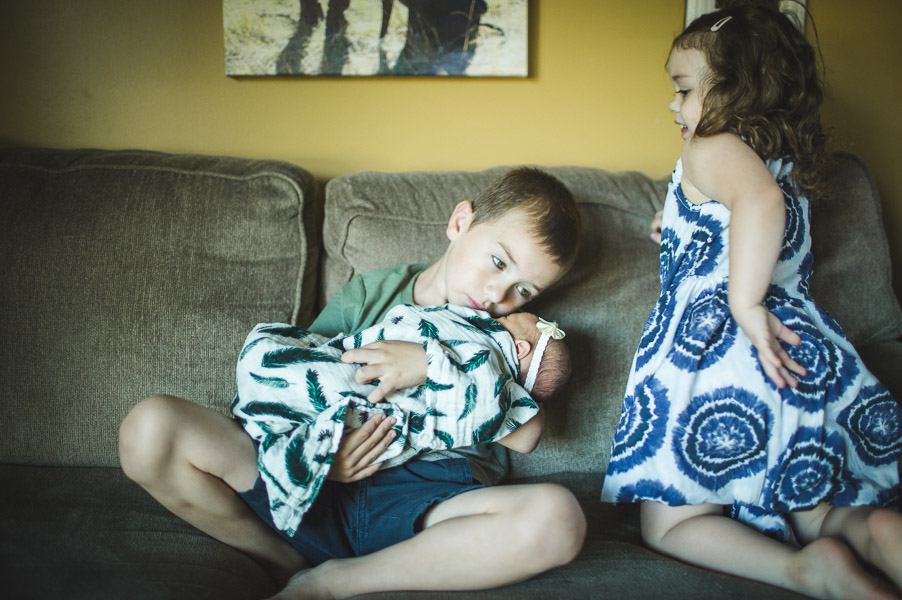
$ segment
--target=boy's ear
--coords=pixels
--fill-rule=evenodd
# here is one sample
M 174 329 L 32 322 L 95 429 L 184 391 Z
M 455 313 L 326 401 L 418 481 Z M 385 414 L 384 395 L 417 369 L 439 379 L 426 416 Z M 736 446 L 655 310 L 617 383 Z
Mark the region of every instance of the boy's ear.
M 515 348 L 516 346 L 518 360 L 522 360 L 526 355 L 528 355 L 532 348 L 532 345 L 529 341 L 521 339 L 515 339 Z
M 448 239 L 453 241 L 461 233 L 467 230 L 473 215 L 473 209 L 471 201 L 461 201 L 454 209 L 449 220 L 446 232 Z

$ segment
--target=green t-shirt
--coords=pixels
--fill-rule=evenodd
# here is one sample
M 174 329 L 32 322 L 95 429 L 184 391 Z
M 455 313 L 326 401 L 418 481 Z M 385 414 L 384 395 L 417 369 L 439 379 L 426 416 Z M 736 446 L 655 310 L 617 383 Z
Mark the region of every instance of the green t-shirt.
M 339 289 L 327 305 L 307 329 L 315 333 L 329 337 L 342 333 L 352 335 L 383 320 L 387 312 L 394 306 L 400 304 L 413 304 L 413 290 L 416 279 L 430 264 L 403 264 L 392 267 L 360 274 Z M 439 460 L 445 458 L 468 458 L 473 478 L 486 485 L 493 485 L 502 479 L 508 469 L 508 456 L 505 448 L 499 444 L 492 443 L 431 453 L 419 457 L 424 460 Z
M 400 304 L 413 304 L 413 287 L 418 275 L 430 266 L 427 264 L 404 264 L 393 267 L 369 272 L 357 276 L 339 289 L 308 329 L 318 334 L 330 337 L 341 333 L 352 335 L 383 320 L 387 312 L 394 306 Z

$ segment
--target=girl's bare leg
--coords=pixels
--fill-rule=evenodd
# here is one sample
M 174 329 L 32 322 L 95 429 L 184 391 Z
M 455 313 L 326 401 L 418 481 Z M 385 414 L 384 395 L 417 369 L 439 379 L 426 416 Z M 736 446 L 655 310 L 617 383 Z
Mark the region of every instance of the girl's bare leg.
M 119 448 L 121 466 L 128 477 L 137 482 L 170 511 L 211 536 L 246 553 L 259 562 L 282 584 L 308 564 L 293 548 L 264 523 L 235 492 L 251 489 L 257 478 L 256 453 L 251 440 L 236 421 L 216 412 L 186 400 L 170 396 L 153 396 L 138 403 L 127 416 L 120 427 Z
M 820 505 L 814 510 L 791 515 L 792 524 L 800 539 L 807 541 L 823 536 L 830 536 L 842 539 L 861 557 L 882 571 L 902 590 L 902 514 L 889 509 L 868 506 L 846 507 L 835 507 Z
M 881 600 L 899 599 L 886 589 L 882 583 L 865 572 L 852 551 L 844 542 L 836 538 L 820 537 L 799 550 L 766 536 L 724 515 L 720 505 L 685 506 L 673 507 L 649 502 L 642 505 L 641 512 L 643 537 L 650 546 L 663 553 L 695 565 L 781 587 L 816 598 L 829 599 L 851 598 Z
M 551 484 L 537 484 L 486 488 L 466 492 L 436 505 L 427 513 L 424 530 L 412 538 L 372 554 L 348 559 L 332 560 L 297 575 L 275 599 L 327 598 L 343 598 L 369 592 L 404 590 L 459 590 L 491 588 L 520 581 L 573 560 L 582 547 L 586 525 L 582 511 L 573 495 L 563 487 Z

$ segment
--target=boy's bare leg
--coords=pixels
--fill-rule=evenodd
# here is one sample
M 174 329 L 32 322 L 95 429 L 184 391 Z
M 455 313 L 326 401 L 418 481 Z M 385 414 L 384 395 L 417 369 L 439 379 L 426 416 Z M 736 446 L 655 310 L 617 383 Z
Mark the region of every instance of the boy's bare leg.
M 577 501 L 567 489 L 550 483 L 486 488 L 466 492 L 436 505 L 427 513 L 424 530 L 412 538 L 372 554 L 356 558 L 333 560 L 297 575 L 275 599 L 342 598 L 369 592 L 404 590 L 458 590 L 491 588 L 520 581 L 573 560 L 582 546 L 586 527 L 585 518 Z
M 816 598 L 830 599 L 849 598 L 883 600 L 899 599 L 879 581 L 866 573 L 847 544 L 833 537 L 819 537 L 800 550 L 766 536 L 722 514 L 722 507 L 717 505 L 683 506 L 673 507 L 647 501 L 641 508 L 643 539 L 654 549 L 691 564 L 789 589 Z
M 869 506 L 839 507 L 820 505 L 814 510 L 792 515 L 793 527 L 804 541 L 823 536 L 832 536 L 844 540 L 865 560 L 874 565 L 884 573 L 902 590 L 902 514 L 890 509 Z
M 119 443 L 120 463 L 126 475 L 138 483 L 170 511 L 211 536 L 246 553 L 259 562 L 283 585 L 297 571 L 310 566 L 293 548 L 262 521 L 235 492 L 251 489 L 257 478 L 256 453 L 251 440 L 236 421 L 216 412 L 186 400 L 170 396 L 153 396 L 138 403 L 124 420 L 120 428 Z

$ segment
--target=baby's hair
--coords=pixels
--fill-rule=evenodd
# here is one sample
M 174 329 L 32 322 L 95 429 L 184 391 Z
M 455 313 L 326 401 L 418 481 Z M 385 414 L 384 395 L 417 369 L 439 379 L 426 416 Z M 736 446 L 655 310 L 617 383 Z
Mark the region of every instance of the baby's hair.
M 702 137 L 728 132 L 741 136 L 763 160 L 790 157 L 794 164 L 793 175 L 795 186 L 810 196 L 819 195 L 827 158 L 826 139 L 820 120 L 820 108 L 825 95 L 814 50 L 790 18 L 779 11 L 779 2 L 750 1 L 724 2 L 727 8 L 698 17 L 673 42 L 672 49 L 695 49 L 702 52 L 710 69 L 702 115 L 694 134 Z
M 580 214 L 573 196 L 566 186 L 557 178 L 539 169 L 528 167 L 520 167 L 510 171 L 495 181 L 474 199 L 472 225 L 495 222 L 513 210 L 521 210 L 535 223 L 531 232 L 549 252 L 557 265 L 567 268 L 574 262 L 578 249 L 581 226 Z
M 549 339 L 542 358 L 531 395 L 535 399 L 544 402 L 561 393 L 570 377 L 571 367 L 570 352 L 563 340 Z

